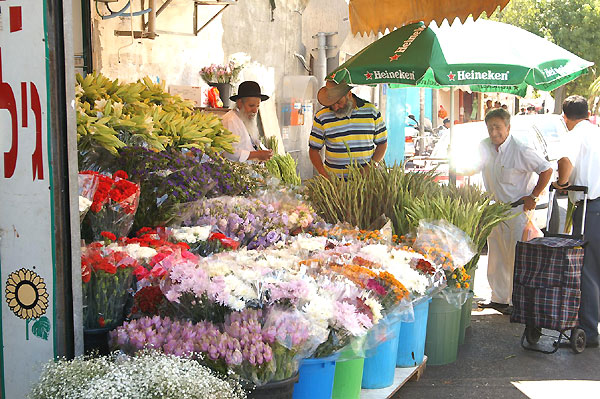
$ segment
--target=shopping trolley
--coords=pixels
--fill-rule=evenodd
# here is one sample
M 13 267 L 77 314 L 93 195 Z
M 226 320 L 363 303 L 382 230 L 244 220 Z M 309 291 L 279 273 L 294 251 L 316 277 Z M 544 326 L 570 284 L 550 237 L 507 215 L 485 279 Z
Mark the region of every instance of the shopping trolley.
M 521 344 L 524 349 L 547 353 L 553 353 L 557 351 L 563 339 L 570 341 L 570 346 L 575 353 L 580 353 L 585 349 L 586 339 L 584 331 L 578 327 L 578 314 L 581 296 L 580 283 L 584 257 L 583 240 L 587 199 L 587 187 L 579 186 L 567 187 L 567 191 L 583 192 L 583 213 L 580 232 L 575 232 L 571 235 L 554 233 L 548 233 L 555 191 L 550 185 L 547 222 L 544 237 L 535 238 L 527 242 L 518 242 L 516 248 L 512 297 L 513 309 L 510 321 L 526 325 L 521 338 Z M 539 338 L 543 335 L 542 328 L 559 331 L 553 350 L 545 350 L 538 347 Z

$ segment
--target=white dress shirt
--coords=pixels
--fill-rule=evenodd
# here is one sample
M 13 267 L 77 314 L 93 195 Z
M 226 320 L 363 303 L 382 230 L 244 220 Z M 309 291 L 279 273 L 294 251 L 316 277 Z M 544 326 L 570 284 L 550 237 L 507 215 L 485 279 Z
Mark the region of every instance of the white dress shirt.
M 506 203 L 512 203 L 530 194 L 537 183 L 539 174 L 551 168 L 551 164 L 533 149 L 509 134 L 506 140 L 497 149 L 489 137 L 483 140 L 480 145 L 481 161 L 479 168 L 482 172 L 483 181 L 487 191 L 498 201 Z
M 236 109 L 232 109 L 223 116 L 222 120 L 223 126 L 235 135 L 239 137 L 239 141 L 237 143 L 233 143 L 234 153 L 232 154 L 225 152 L 222 154 L 231 161 L 243 162 L 247 161 L 251 151 L 257 151 L 260 147 L 260 143 L 258 138 L 253 138 L 249 133 L 239 115 L 239 111 Z
M 600 197 L 600 128 L 593 124 L 587 120 L 583 120 L 578 123 L 563 139 L 561 147 L 563 151 L 562 156 L 568 157 L 573 166 L 573 170 L 569 179 L 570 185 L 580 185 L 588 187 L 588 198 L 592 200 Z M 582 195 L 578 193 L 569 192 L 572 203 L 582 199 Z

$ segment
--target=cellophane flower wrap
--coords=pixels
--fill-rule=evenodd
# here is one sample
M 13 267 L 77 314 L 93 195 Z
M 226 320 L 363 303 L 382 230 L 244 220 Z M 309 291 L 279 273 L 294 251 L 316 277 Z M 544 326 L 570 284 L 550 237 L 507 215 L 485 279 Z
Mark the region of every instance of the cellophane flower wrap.
M 129 181 L 126 173 L 122 171 L 117 171 L 111 176 L 104 175 L 97 172 L 89 171 L 85 171 L 80 174 L 88 174 L 95 175 L 98 180 L 98 185 L 93 197 L 93 201 L 87 216 L 90 224 L 93 240 L 98 240 L 102 239 L 101 232 L 106 231 L 113 233 L 118 237 L 127 236 L 133 224 L 135 214 L 138 204 L 140 192 L 138 185 Z
M 184 153 L 180 151 L 172 150 L 157 152 L 141 147 L 128 147 L 121 150 L 118 162 L 120 167 L 128 173 L 132 180 L 140 184 L 140 197 L 138 210 L 135 217 L 134 229 L 138 230 L 144 227 L 155 227 L 167 225 L 177 214 L 179 204 L 195 201 L 204 197 L 216 184 L 210 175 L 206 174 L 198 159 L 198 154 L 203 154 L 198 150 L 191 150 Z
M 96 175 L 90 174 L 78 174 L 79 198 L 79 208 L 80 224 L 82 223 L 93 202 L 94 195 L 98 187 L 99 179 Z
M 267 342 L 271 345 L 275 364 L 275 373 L 270 379 L 274 381 L 278 381 L 290 378 L 298 372 L 300 360 L 311 355 L 320 341 L 319 337 L 311 336 L 311 330 L 310 321 L 299 311 L 295 309 L 287 309 L 277 306 L 271 306 L 268 311 L 264 322 L 263 331 L 263 336 Z
M 133 280 L 133 270 L 139 266 L 137 260 L 128 255 L 124 248 L 115 243 L 109 244 L 116 239 L 112 233 L 105 232 L 106 242 L 94 242 L 82 248 L 81 262 L 82 274 L 83 308 L 84 328 L 88 329 L 101 328 L 113 328 L 122 323 L 126 312 L 126 305 L 131 296 L 131 291 Z
M 309 206 L 297 200 L 293 202 L 282 201 L 278 202 L 268 202 L 260 198 L 230 197 L 226 196 L 202 200 L 188 206 L 181 216 L 184 225 L 188 226 L 203 225 L 213 225 L 219 232 L 239 241 L 241 246 L 250 249 L 261 249 L 266 248 L 280 241 L 285 241 L 289 236 L 310 228 L 314 219 L 314 213 Z
M 237 249 L 240 243 L 231 239 L 221 233 L 212 232 L 212 226 L 208 225 L 206 226 L 193 226 L 167 229 L 168 239 L 175 243 L 184 243 L 188 245 L 191 253 L 204 257 L 217 253 L 232 249 Z
M 440 293 L 449 304 L 459 307 L 465 303 L 468 297 L 468 292 L 471 287 L 470 276 L 466 271 L 464 267 L 476 253 L 472 240 L 460 229 L 444 220 L 435 220 L 431 221 L 421 220 L 419 225 L 413 247 L 417 251 L 422 253 L 434 262 L 441 265 L 446 276 L 447 286 Z

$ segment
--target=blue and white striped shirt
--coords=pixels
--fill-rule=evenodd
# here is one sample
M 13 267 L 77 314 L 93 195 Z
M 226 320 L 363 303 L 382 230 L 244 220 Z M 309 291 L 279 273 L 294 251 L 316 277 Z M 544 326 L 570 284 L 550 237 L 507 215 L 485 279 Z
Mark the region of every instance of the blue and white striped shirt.
M 315 116 L 309 140 L 309 147 L 319 151 L 325 144 L 325 161 L 324 165 L 327 171 L 341 177 L 346 175 L 347 166 L 354 161 L 361 165 L 370 162 L 377 145 L 385 143 L 387 139 L 387 130 L 381 114 L 374 105 L 353 95 L 356 105 L 349 117 L 338 118 L 330 108 L 326 107 L 320 110 Z

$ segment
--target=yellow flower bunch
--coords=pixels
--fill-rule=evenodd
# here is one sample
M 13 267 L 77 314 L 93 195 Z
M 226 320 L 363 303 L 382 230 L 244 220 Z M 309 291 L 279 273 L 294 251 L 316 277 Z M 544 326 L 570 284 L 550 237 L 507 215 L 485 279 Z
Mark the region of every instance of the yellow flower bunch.
M 471 285 L 470 281 L 471 277 L 466 271 L 465 267 L 458 267 L 452 271 L 448 269 L 445 269 L 448 287 L 460 289 L 462 288 L 469 289 Z

